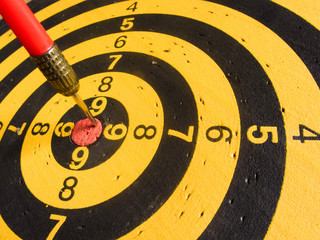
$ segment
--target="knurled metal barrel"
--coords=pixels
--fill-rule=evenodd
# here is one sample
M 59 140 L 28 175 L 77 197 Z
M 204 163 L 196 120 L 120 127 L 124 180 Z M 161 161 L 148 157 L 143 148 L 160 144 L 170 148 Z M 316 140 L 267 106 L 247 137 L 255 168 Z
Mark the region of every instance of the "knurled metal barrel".
M 54 44 L 52 48 L 46 53 L 38 56 L 30 56 L 31 60 L 35 63 L 44 75 L 53 88 L 59 93 L 65 96 L 71 96 L 75 94 L 79 89 L 79 80 L 76 74 L 70 64 L 69 64 L 56 44 Z

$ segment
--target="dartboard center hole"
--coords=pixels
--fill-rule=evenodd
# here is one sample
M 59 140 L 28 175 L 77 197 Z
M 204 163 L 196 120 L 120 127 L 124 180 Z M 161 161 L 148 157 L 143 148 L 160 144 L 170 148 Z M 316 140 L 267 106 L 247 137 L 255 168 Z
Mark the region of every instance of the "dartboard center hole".
M 87 146 L 94 143 L 100 136 L 102 132 L 102 125 L 99 119 L 95 118 L 95 119 L 97 123 L 96 127 L 88 118 L 80 120 L 76 123 L 72 131 L 71 138 L 73 142 L 77 145 L 82 146 Z

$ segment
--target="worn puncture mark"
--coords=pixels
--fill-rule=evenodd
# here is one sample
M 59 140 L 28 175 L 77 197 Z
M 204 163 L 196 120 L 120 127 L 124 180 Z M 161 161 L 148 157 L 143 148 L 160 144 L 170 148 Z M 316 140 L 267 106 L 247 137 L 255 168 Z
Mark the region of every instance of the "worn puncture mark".
M 140 230 L 137 235 L 138 236 L 139 236 L 144 232 Z
M 246 184 L 249 184 L 250 178 L 248 177 L 246 177 L 245 180 L 244 180 Z
M 203 121 L 203 116 L 200 116 L 200 120 Z
M 236 158 L 236 153 L 234 153 L 231 155 L 235 160 Z
M 241 216 L 240 219 L 241 223 L 243 223 L 244 222 L 246 217 L 245 216 Z
M 192 194 L 193 193 L 189 193 L 186 197 L 186 201 L 188 201 Z
M 211 11 L 207 11 L 211 14 L 215 13 L 212 11 Z
M 169 53 L 171 50 L 172 49 L 167 49 L 163 50 L 163 52 Z
M 228 17 L 229 15 L 230 14 L 226 14 L 224 15 Z
M 179 215 L 178 217 L 179 219 L 183 216 L 185 212 L 183 210 Z
M 243 38 L 241 38 L 242 43 L 243 42 L 245 42 L 247 41 Z
M 188 185 L 186 185 L 183 189 L 183 191 L 186 191 L 188 187 Z
M 204 160 L 202 163 L 202 166 L 205 166 L 207 161 L 208 160 Z
M 284 114 L 285 112 L 285 108 L 282 108 L 281 110 Z
M 203 211 L 199 214 L 199 218 L 202 218 L 203 217 L 205 212 Z
M 228 202 L 231 206 L 232 205 L 234 201 L 234 199 L 229 199 Z
M 115 178 L 116 182 L 117 181 L 120 179 L 120 175 L 117 175 Z
M 266 67 L 270 68 L 270 65 L 268 64 L 266 64 Z
M 205 101 L 200 97 L 200 102 L 204 105 L 205 105 Z

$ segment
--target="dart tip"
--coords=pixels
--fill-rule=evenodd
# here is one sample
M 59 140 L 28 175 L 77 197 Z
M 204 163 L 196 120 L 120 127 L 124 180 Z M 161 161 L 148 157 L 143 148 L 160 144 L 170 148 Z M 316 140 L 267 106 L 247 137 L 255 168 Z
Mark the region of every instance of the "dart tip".
M 79 107 L 80 107 L 83 112 L 92 123 L 96 126 L 97 126 L 97 122 L 96 121 L 92 115 L 89 109 L 85 103 L 80 96 L 76 93 L 73 95 L 72 96 Z
M 89 112 L 89 108 L 87 112 L 86 110 L 85 113 L 88 119 L 96 126 L 97 126 L 97 123 L 95 119 L 92 115 L 90 111 Z

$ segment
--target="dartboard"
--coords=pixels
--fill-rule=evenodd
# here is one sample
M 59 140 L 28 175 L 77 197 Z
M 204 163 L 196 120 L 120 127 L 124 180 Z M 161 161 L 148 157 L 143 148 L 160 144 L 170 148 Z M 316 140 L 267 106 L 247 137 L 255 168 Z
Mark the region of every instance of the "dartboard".
M 80 94 L 94 116 L 102 125 L 101 135 L 93 142 L 83 146 L 71 140 L 75 127 L 85 117 L 72 99 L 58 94 L 51 88 L 14 35 L 4 22 L 0 21 L 0 239 L 181 239 L 185 240 L 201 239 L 318 239 L 320 232 L 320 176 L 320 119 L 318 115 L 320 99 L 320 47 L 319 17 L 320 5 L 316 1 L 252 0 L 174 0 L 97 1 L 93 0 L 32 0 L 28 5 L 59 47 L 80 78 Z

